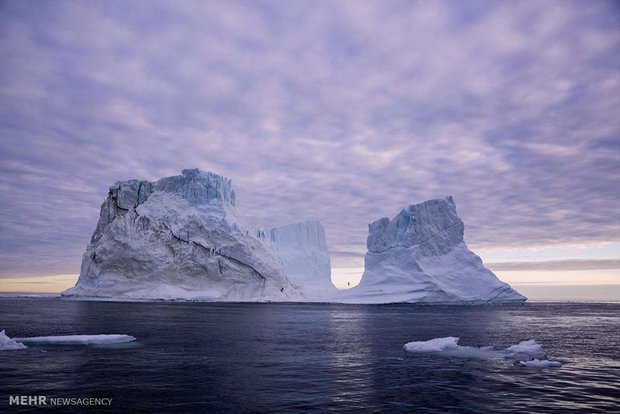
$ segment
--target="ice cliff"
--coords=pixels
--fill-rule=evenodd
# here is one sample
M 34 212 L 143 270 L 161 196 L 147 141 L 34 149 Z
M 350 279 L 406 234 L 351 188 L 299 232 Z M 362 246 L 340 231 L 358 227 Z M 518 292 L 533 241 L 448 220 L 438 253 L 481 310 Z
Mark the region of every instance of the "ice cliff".
M 118 182 L 109 189 L 108 195 L 101 207 L 100 218 L 83 258 L 80 275 L 75 287 L 63 292 L 63 296 L 135 299 L 182 299 L 216 301 L 296 301 L 305 299 L 297 287 L 291 283 L 280 263 L 266 244 L 238 222 L 235 204 L 235 194 L 230 180 L 212 173 L 193 169 L 182 171 L 182 175 L 163 178 L 155 182 L 133 180 Z
M 468 249 L 464 241 L 464 225 L 457 213 L 454 199 L 450 196 L 442 199 L 435 199 L 408 206 L 391 220 L 385 217 L 370 224 L 365 261 L 365 270 L 359 285 L 337 295 L 333 301 L 352 303 L 391 303 L 398 302 L 421 303 L 462 303 L 473 304 L 496 303 L 523 303 L 526 298 L 498 279 L 495 274 L 486 268 L 479 257 Z
M 284 269 L 291 282 L 300 287 L 309 300 L 323 300 L 327 296 L 338 292 L 331 280 L 331 271 L 330 258 L 327 247 L 324 228 L 319 220 L 312 220 L 300 223 L 266 229 L 257 229 L 256 234 L 266 242 Z

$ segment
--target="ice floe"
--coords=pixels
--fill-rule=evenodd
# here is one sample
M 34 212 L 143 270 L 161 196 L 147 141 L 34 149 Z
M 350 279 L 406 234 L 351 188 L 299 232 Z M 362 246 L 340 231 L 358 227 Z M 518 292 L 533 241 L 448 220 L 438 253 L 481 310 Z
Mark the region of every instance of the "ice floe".
M 557 367 L 562 366 L 560 362 L 546 360 L 546 354 L 541 345 L 534 340 L 523 341 L 518 344 L 502 349 L 497 349 L 492 346 L 480 347 L 464 346 L 458 345 L 459 337 L 443 337 L 424 341 L 409 342 L 404 345 L 404 350 L 413 353 L 428 353 L 432 352 L 451 357 L 479 359 L 487 360 L 500 359 L 507 359 L 515 361 L 521 366 L 534 367 Z
M 24 344 L 20 343 L 6 335 L 4 330 L 0 331 L 0 350 L 14 350 L 23 349 L 27 348 Z
M 121 334 L 100 334 L 96 335 L 78 335 L 56 336 L 46 336 L 22 338 L 15 338 L 15 341 L 28 345 L 102 345 L 122 343 L 131 342 L 137 340 L 133 336 Z
M 29 346 L 46 345 L 104 345 L 128 343 L 137 340 L 133 336 L 121 334 L 76 335 L 56 336 L 46 336 L 19 338 L 9 338 L 3 329 L 0 333 L 0 350 L 10 350 L 25 349 Z
M 536 368 L 545 367 L 560 367 L 563 365 L 558 361 L 553 361 L 545 360 L 533 359 L 535 360 L 527 361 L 519 361 L 519 365 L 526 367 L 538 367 Z

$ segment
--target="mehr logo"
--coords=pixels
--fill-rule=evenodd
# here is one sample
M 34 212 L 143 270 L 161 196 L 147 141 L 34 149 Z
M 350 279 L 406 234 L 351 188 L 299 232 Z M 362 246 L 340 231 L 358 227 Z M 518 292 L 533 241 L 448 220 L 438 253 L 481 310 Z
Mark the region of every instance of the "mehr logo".
M 32 405 L 36 406 L 43 405 L 47 405 L 47 396 L 9 396 L 9 405 Z
M 76 406 L 108 406 L 112 404 L 112 398 L 101 398 L 87 397 L 85 398 L 69 397 L 49 398 L 45 396 L 9 396 L 9 405 L 32 406 L 65 406 L 69 405 Z

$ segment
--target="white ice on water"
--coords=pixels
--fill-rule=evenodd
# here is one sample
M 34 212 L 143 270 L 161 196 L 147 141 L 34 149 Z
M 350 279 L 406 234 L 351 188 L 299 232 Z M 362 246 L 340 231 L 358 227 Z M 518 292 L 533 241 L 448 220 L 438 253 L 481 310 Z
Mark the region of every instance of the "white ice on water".
M 27 348 L 24 344 L 20 343 L 6 335 L 4 330 L 0 331 L 0 350 L 14 350 L 23 349 Z
M 443 337 L 441 338 L 436 338 L 426 341 L 410 342 L 404 345 L 404 349 L 409 352 L 416 352 L 420 353 L 425 352 L 440 352 L 445 349 L 455 347 L 459 347 L 457 344 L 459 338 L 455 337 Z
M 105 345 L 131 342 L 136 340 L 134 336 L 119 334 L 76 335 L 56 336 L 47 336 L 20 338 L 11 338 L 6 335 L 4 329 L 0 333 L 0 350 L 9 350 L 26 349 L 28 345 Z
M 489 360 L 496 359 L 508 359 L 516 361 L 522 366 L 535 367 L 557 367 L 562 366 L 560 362 L 546 360 L 546 354 L 541 345 L 534 340 L 523 341 L 516 345 L 513 345 L 504 349 L 497 349 L 492 346 L 480 347 L 464 346 L 458 345 L 459 337 L 443 337 L 424 341 L 409 342 L 404 345 L 404 350 L 413 353 L 438 353 L 444 356 Z
M 102 345 L 122 343 L 131 342 L 137 340 L 133 336 L 121 334 L 100 334 L 96 335 L 77 335 L 55 336 L 46 336 L 22 338 L 15 338 L 15 341 L 28 345 Z
M 545 360 L 533 359 L 535 360 L 527 361 L 519 361 L 519 365 L 526 367 L 534 367 L 538 368 L 551 367 L 560 367 L 563 365 L 558 361 L 553 361 Z

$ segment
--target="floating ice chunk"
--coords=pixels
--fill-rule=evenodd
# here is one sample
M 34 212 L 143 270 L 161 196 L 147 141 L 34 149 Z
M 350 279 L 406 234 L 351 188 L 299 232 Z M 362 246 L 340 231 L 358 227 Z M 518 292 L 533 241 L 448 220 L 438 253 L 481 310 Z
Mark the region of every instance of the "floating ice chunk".
M 24 349 L 28 347 L 21 343 L 20 343 L 6 335 L 4 330 L 0 331 L 0 350 L 13 350 Z
M 415 353 L 434 352 L 438 352 L 445 356 L 451 356 L 461 358 L 471 358 L 488 360 L 491 359 L 503 359 L 508 356 L 508 352 L 503 350 L 498 350 L 491 347 L 483 347 L 479 348 L 475 347 L 458 345 L 459 337 L 444 337 L 442 338 L 435 338 L 427 341 L 411 342 L 404 345 L 404 349 L 409 352 Z
M 526 341 L 523 341 L 516 345 L 513 345 L 505 349 L 512 353 L 511 358 L 518 360 L 525 360 L 527 361 L 535 359 L 545 359 L 546 355 L 541 345 L 534 340 L 530 340 Z
M 513 345 L 504 349 L 497 349 L 491 346 L 481 347 L 462 346 L 458 345 L 459 337 L 443 337 L 441 338 L 435 338 L 427 341 L 409 342 L 404 345 L 405 351 L 416 353 L 434 352 L 446 356 L 462 358 L 471 358 L 487 360 L 500 359 L 510 359 L 518 362 L 523 366 L 562 366 L 559 362 L 546 360 L 546 354 L 541 345 L 534 340 L 523 341 L 516 345 Z
M 444 337 L 442 338 L 436 338 L 426 341 L 410 342 L 404 345 L 404 349 L 409 352 L 439 352 L 444 350 L 449 347 L 455 348 L 460 347 L 457 343 L 460 338 L 454 337 Z
M 545 360 L 533 359 L 535 360 L 527 361 L 519 361 L 519 365 L 526 367 L 534 367 L 538 368 L 553 367 L 560 367 L 563 365 L 558 361 L 553 361 Z
M 78 335 L 56 336 L 47 336 L 23 338 L 15 338 L 16 341 L 29 345 L 101 345 L 123 343 L 134 341 L 137 339 L 133 336 L 120 334 L 101 334 L 97 335 Z

